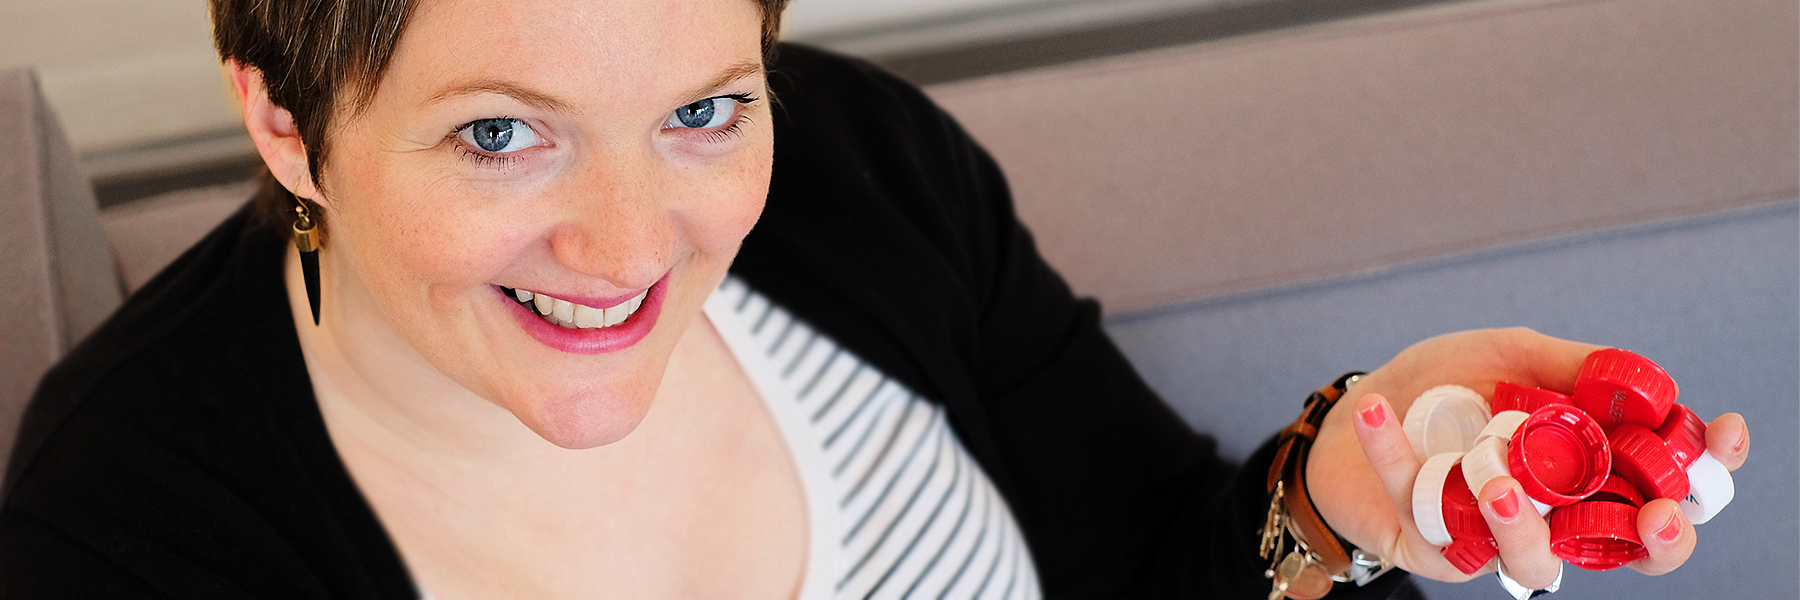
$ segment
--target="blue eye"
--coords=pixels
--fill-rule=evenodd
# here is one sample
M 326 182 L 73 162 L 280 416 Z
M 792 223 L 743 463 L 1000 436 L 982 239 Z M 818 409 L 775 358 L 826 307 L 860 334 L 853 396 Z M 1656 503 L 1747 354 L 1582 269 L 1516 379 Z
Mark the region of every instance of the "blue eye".
M 510 153 L 536 145 L 538 141 L 536 134 L 528 125 L 518 119 L 502 118 L 493 118 L 474 121 L 464 126 L 459 135 L 464 143 L 489 153 Z
M 738 101 L 731 97 L 716 97 L 699 101 L 676 109 L 665 123 L 665 127 L 674 128 L 682 127 L 697 129 L 708 129 L 723 126 L 728 122 L 733 114 L 731 103 Z

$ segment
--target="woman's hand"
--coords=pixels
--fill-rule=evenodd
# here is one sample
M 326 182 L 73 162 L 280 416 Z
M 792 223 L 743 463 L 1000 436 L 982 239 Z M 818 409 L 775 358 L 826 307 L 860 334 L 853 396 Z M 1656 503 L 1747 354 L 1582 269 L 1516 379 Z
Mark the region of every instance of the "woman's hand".
M 1420 466 L 1399 422 L 1413 399 L 1433 386 L 1459 384 L 1488 395 L 1500 381 L 1569 393 L 1585 356 L 1602 347 L 1563 340 L 1522 329 L 1468 331 L 1431 338 L 1406 349 L 1386 365 L 1358 381 L 1328 415 L 1312 449 L 1306 474 L 1314 503 L 1327 524 L 1359 548 L 1376 553 L 1411 573 L 1446 581 L 1464 581 L 1492 571 L 1491 566 L 1473 574 L 1463 574 L 1415 529 L 1411 508 L 1412 487 Z M 1495 538 L 1508 574 L 1525 586 L 1542 589 L 1558 576 L 1561 560 L 1550 552 L 1548 522 L 1537 514 L 1514 478 L 1500 477 L 1487 483 L 1476 497 Z M 1685 562 L 1695 547 L 1695 530 L 1673 501 L 1662 499 L 1647 503 L 1638 514 L 1638 531 L 1650 555 L 1628 566 L 1652 575 L 1671 571 Z M 1738 469 L 1748 454 L 1748 431 L 1741 416 L 1731 412 L 1712 421 L 1707 428 L 1707 449 L 1730 469 Z

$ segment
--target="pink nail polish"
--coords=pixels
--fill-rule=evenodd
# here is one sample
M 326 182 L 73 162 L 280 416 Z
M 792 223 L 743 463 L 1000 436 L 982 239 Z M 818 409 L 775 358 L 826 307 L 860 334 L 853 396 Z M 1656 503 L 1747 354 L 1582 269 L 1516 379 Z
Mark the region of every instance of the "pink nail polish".
M 1675 540 L 1681 532 L 1681 524 L 1677 515 L 1673 511 L 1665 524 L 1655 532 L 1655 536 L 1659 539 L 1665 542 L 1670 542 Z
M 1382 403 L 1376 403 L 1360 411 L 1359 415 L 1362 421 L 1370 428 L 1379 428 L 1385 423 L 1386 417 L 1386 412 Z
M 1509 522 L 1518 516 L 1519 506 L 1518 499 L 1514 490 L 1509 489 L 1504 493 L 1490 502 L 1490 506 L 1494 513 L 1503 520 Z

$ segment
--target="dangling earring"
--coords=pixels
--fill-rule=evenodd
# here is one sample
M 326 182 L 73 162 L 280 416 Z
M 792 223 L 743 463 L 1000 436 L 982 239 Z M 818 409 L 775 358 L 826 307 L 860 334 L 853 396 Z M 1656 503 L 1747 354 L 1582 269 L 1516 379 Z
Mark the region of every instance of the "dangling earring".
M 296 196 L 298 204 L 296 208 L 297 218 L 293 225 L 294 239 L 300 258 L 305 286 L 315 326 L 319 325 L 320 313 L 319 267 L 317 252 L 320 247 L 318 229 L 310 217 L 307 201 Z

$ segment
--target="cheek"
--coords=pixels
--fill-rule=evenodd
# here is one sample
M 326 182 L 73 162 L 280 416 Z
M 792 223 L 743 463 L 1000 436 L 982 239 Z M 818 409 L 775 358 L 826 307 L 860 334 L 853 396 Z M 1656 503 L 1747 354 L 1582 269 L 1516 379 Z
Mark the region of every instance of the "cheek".
M 679 217 L 696 245 L 706 252 L 733 254 L 760 217 L 767 195 L 772 163 L 770 149 L 756 148 L 709 177 L 698 179 L 693 185 L 696 189 L 693 197 L 705 199 L 680 212 Z
M 468 208 L 482 204 L 465 198 L 467 190 L 454 191 L 426 182 L 381 175 L 401 172 L 405 169 L 385 169 L 370 162 L 368 167 L 346 169 L 346 180 L 363 183 L 356 187 L 347 187 L 338 208 L 357 268 L 371 292 L 391 307 L 394 301 L 434 300 L 449 300 L 483 283 L 517 254 L 522 236 L 508 231 L 510 223 Z

